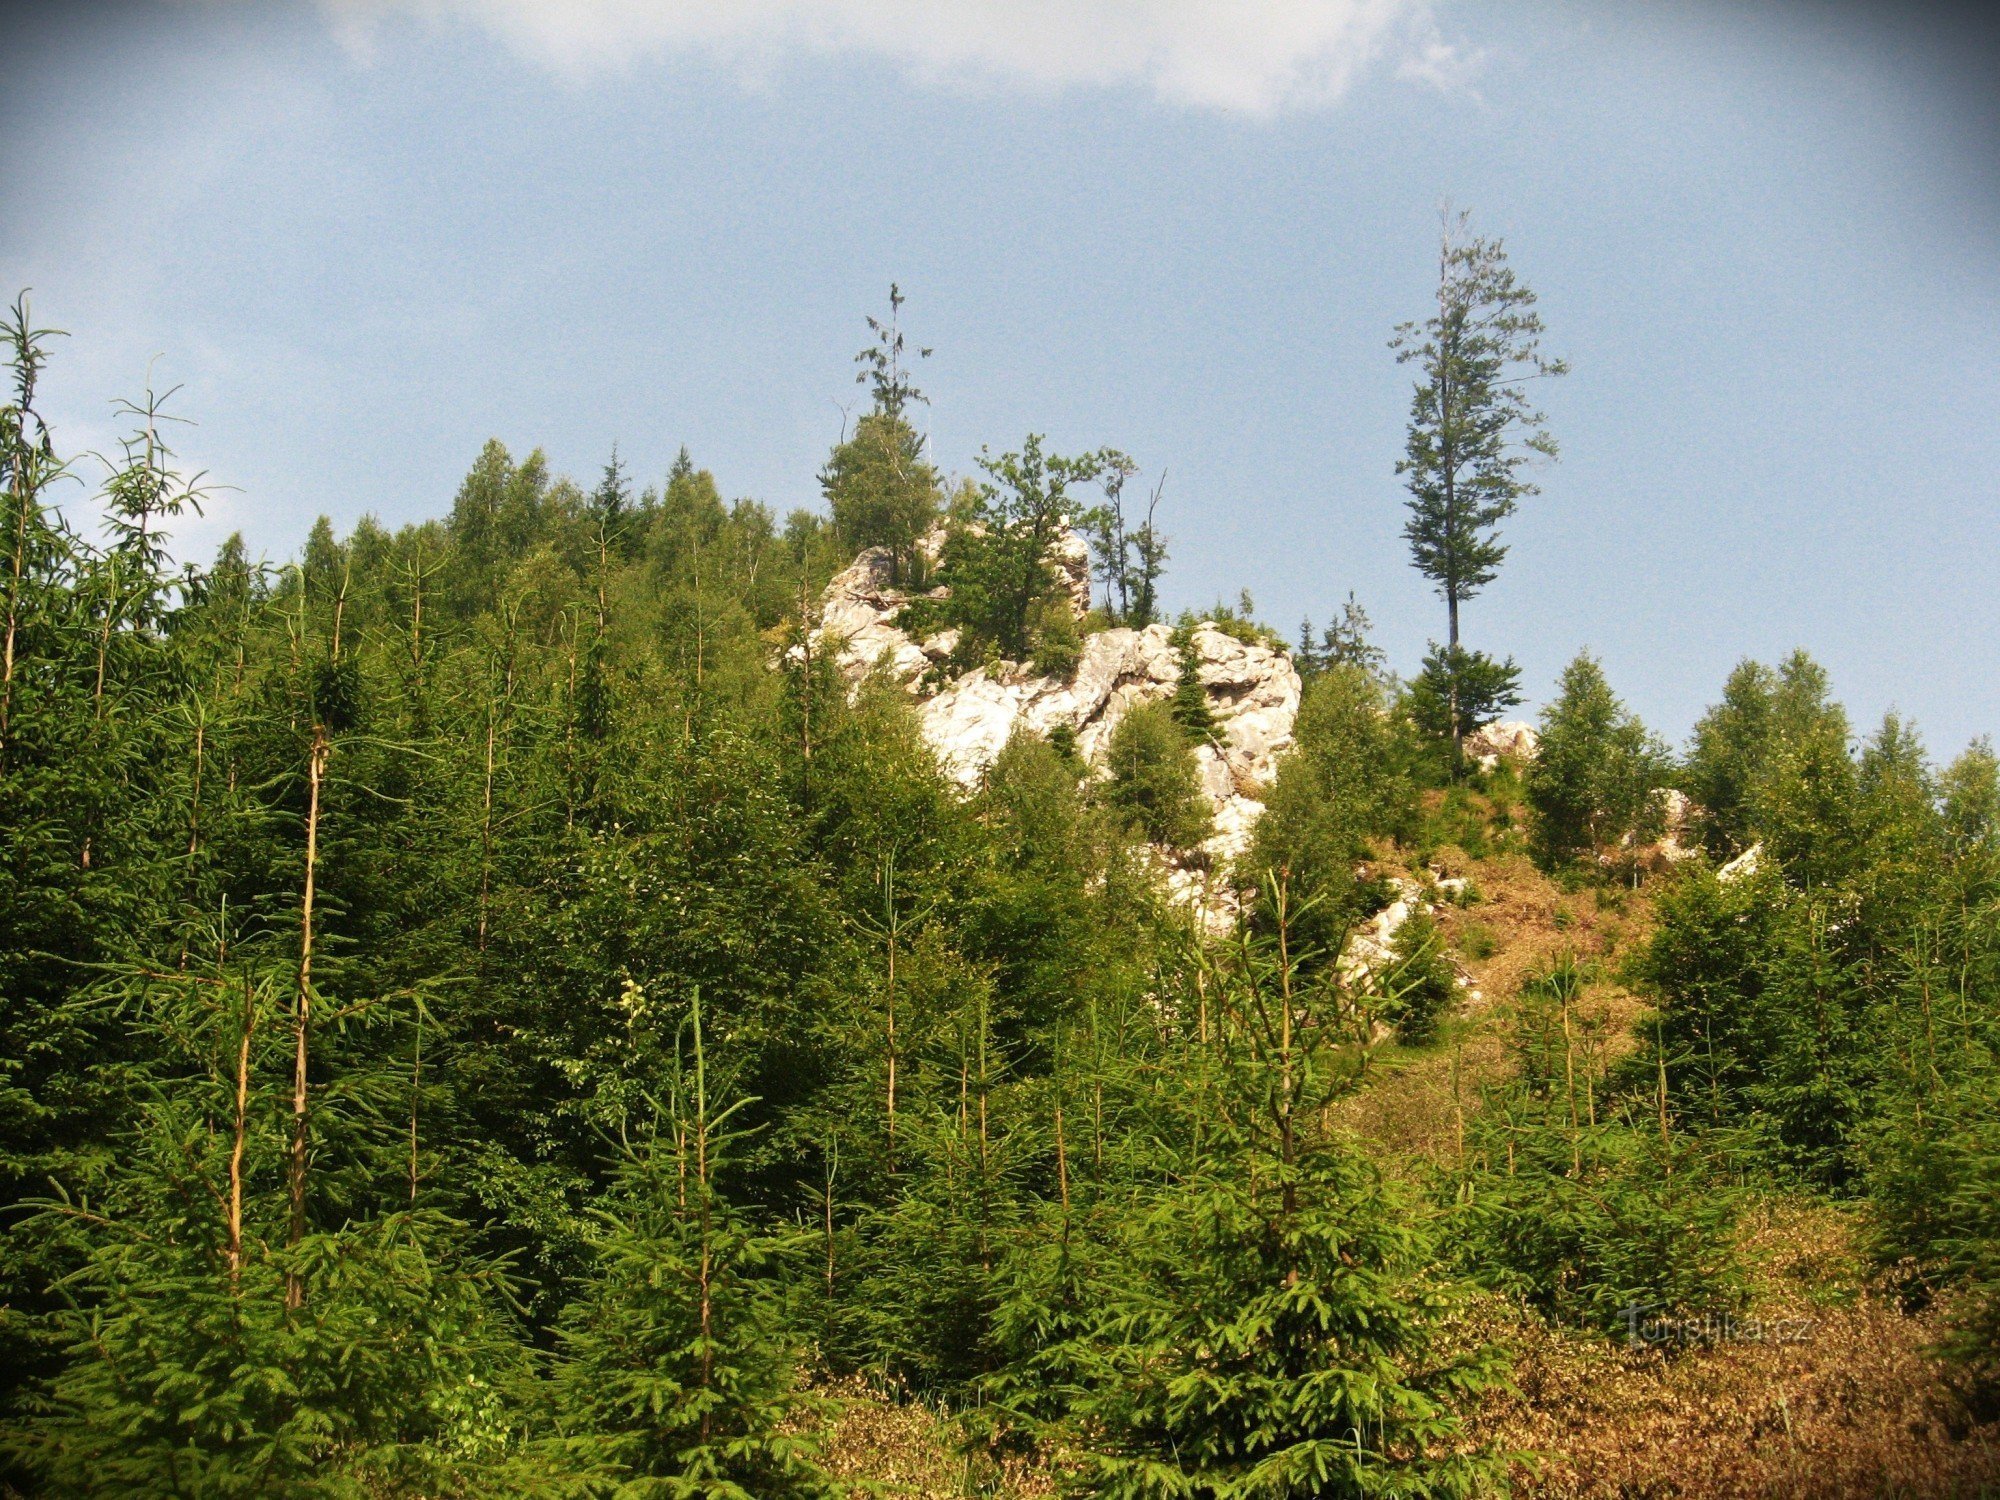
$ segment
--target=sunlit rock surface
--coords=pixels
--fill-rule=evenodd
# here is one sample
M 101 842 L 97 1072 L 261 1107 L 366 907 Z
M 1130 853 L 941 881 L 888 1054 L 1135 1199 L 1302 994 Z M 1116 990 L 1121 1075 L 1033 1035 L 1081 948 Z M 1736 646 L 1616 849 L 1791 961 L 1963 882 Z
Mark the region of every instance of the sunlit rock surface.
M 1481 727 L 1466 737 L 1463 746 L 1465 755 L 1479 763 L 1483 768 L 1491 770 L 1504 758 L 1524 763 L 1536 757 L 1539 746 L 1539 736 L 1533 725 L 1523 721 L 1498 721 Z
M 938 683 L 935 673 L 957 643 L 955 631 L 916 641 L 895 623 L 898 612 L 916 595 L 891 586 L 890 558 L 882 549 L 869 549 L 831 582 L 822 599 L 818 636 L 835 646 L 838 669 L 855 684 L 879 665 L 914 693 L 923 732 L 949 774 L 966 787 L 976 784 L 1018 726 L 1045 736 L 1067 726 L 1084 761 L 1101 775 L 1116 724 L 1133 705 L 1172 697 L 1180 665 L 1166 625 L 1109 629 L 1086 635 L 1077 669 L 1069 681 L 1037 672 L 1030 664 L 1003 662 Z M 1215 814 L 1215 831 L 1204 847 L 1206 862 L 1219 870 L 1245 850 L 1279 757 L 1291 746 L 1301 683 L 1287 654 L 1202 625 L 1192 636 L 1195 669 L 1216 725 L 1215 739 L 1197 748 L 1201 784 Z M 1088 555 L 1081 539 L 1071 535 L 1057 559 L 1079 615 L 1090 607 Z M 1206 907 L 1220 899 L 1205 871 L 1176 869 L 1168 885 Z M 941 539 L 933 534 L 923 548 L 934 559 Z

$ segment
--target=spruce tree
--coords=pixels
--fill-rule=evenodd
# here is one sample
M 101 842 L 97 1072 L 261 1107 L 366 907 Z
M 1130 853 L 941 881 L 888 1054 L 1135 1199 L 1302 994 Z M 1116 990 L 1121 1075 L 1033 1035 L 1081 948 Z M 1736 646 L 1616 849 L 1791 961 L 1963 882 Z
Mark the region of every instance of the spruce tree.
M 1582 652 L 1563 670 L 1556 699 L 1543 711 L 1538 751 L 1526 775 L 1525 793 L 1531 815 L 1530 849 L 1545 868 L 1559 868 L 1645 835 L 1648 816 L 1655 811 L 1654 789 L 1665 782 L 1666 751 L 1614 695 L 1597 661 Z
M 834 451 L 820 477 L 835 527 L 850 550 L 881 546 L 889 552 L 894 582 L 913 579 L 918 563 L 915 547 L 940 515 L 939 475 L 924 457 L 924 439 L 908 421 L 908 408 L 928 401 L 912 381 L 905 363 L 905 338 L 899 323 L 904 297 L 892 283 L 888 321 L 866 320 L 875 342 L 854 357 L 863 367 L 855 379 L 871 387 L 872 405 Z M 918 349 L 918 359 L 930 356 L 931 349 Z
M 1137 704 L 1128 709 L 1112 733 L 1106 760 L 1111 778 L 1104 791 L 1105 801 L 1148 841 L 1184 851 L 1195 849 L 1211 832 L 1211 814 L 1202 792 L 1192 748 L 1168 704 Z
M 1410 492 L 1405 530 L 1414 565 L 1446 602 L 1448 627 L 1442 664 L 1451 669 L 1446 685 L 1454 747 L 1462 740 L 1459 682 L 1461 606 L 1492 581 L 1507 553 L 1497 529 L 1536 488 L 1523 472 L 1531 456 L 1555 457 L 1556 444 L 1523 387 L 1527 380 L 1565 374 L 1566 364 L 1541 353 L 1542 326 L 1534 293 L 1516 278 L 1501 243 L 1469 234 L 1469 216 L 1446 212 L 1440 242 L 1436 311 L 1426 320 L 1399 325 L 1392 343 L 1400 363 L 1414 363 L 1418 369 L 1404 458 L 1396 465 Z
M 1325 1127 L 1327 1106 L 1359 1084 L 1372 1018 L 1327 976 L 1315 980 L 1297 948 L 1288 897 L 1281 884 L 1270 891 L 1274 931 L 1210 974 L 1203 994 L 1215 999 L 1213 1043 L 1189 1051 L 1180 1156 L 1133 1231 L 1074 1405 L 1083 1457 L 1076 1491 L 1114 1497 L 1454 1496 L 1476 1494 L 1498 1476 L 1492 1459 L 1459 1450 L 1461 1403 L 1500 1378 L 1492 1352 L 1452 1355 L 1433 1348 L 1442 1290 L 1425 1282 L 1430 1249 L 1418 1219 L 1353 1147 Z
M 639 1139 L 622 1156 L 607 1204 L 595 1211 L 592 1279 L 562 1319 L 562 1407 L 574 1434 L 617 1476 L 607 1493 L 693 1500 L 773 1500 L 834 1494 L 817 1465 L 811 1440 L 786 1428 L 803 1403 L 794 1385 L 799 1351 L 788 1330 L 783 1284 L 784 1265 L 799 1249 L 798 1237 L 760 1231 L 731 1204 L 719 1183 L 744 1132 L 732 1123 L 747 1101 L 723 1104 L 713 1098 L 698 990 L 689 1001 L 685 1060 L 658 1115 L 640 1123 Z M 627 998 L 635 1029 L 659 1025 L 651 995 L 634 989 Z

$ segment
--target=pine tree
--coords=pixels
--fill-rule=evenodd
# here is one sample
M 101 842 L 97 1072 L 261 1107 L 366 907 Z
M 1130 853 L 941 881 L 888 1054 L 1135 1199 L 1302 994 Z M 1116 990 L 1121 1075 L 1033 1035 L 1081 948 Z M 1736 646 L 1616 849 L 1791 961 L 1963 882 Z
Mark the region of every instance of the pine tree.
M 1490 1089 L 1469 1122 L 1456 1166 L 1441 1179 L 1461 1214 L 1458 1253 L 1467 1272 L 1557 1320 L 1637 1341 L 1646 1321 L 1694 1328 L 1740 1307 L 1746 1288 L 1734 1249 L 1742 1198 L 1723 1176 L 1727 1162 L 1702 1136 L 1673 1128 L 1662 1097 L 1649 1100 L 1615 1080 L 1606 1065 L 1606 1034 L 1582 1006 L 1590 974 L 1566 952 L 1528 976 L 1515 1002 L 1513 1077 Z

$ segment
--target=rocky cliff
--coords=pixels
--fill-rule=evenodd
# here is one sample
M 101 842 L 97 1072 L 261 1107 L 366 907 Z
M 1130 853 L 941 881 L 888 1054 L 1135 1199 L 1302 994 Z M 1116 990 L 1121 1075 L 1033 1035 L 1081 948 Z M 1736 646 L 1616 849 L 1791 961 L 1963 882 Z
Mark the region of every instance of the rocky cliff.
M 1068 727 L 1086 764 L 1102 770 L 1112 733 L 1131 705 L 1170 698 L 1178 682 L 1179 664 L 1168 627 L 1112 628 L 1087 635 L 1076 671 L 1068 680 L 1039 673 L 1028 664 L 1003 662 L 939 682 L 936 673 L 957 643 L 954 631 L 916 641 L 895 622 L 912 595 L 892 587 L 890 559 L 881 549 L 869 549 L 832 580 L 821 600 L 819 637 L 833 648 L 841 674 L 854 683 L 880 666 L 917 696 L 921 728 L 947 771 L 963 785 L 974 785 L 1018 726 L 1046 735 L 1059 726 Z M 1291 744 L 1301 684 L 1286 652 L 1243 641 L 1205 624 L 1192 634 L 1195 667 L 1216 725 L 1214 740 L 1198 747 L 1201 783 L 1215 814 L 1215 832 L 1204 847 L 1210 865 L 1220 868 L 1244 850 L 1278 759 Z M 1057 558 L 1079 616 L 1090 604 L 1088 556 L 1080 539 L 1071 536 Z M 1193 890 L 1202 883 L 1181 872 L 1176 888 Z

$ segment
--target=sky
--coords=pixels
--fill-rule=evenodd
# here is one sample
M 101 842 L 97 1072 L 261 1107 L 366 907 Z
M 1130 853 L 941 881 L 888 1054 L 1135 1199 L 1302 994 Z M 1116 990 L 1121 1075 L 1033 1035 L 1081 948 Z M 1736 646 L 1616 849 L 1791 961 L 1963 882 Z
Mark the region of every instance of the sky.
M 1864 730 L 1895 708 L 1945 757 L 2000 722 L 2000 48 L 1968 11 L 1857 6 L 1446 0 L 571 0 L 163 0 L 0 9 L 0 291 L 29 288 L 37 321 L 63 329 L 42 404 L 70 452 L 112 449 L 118 399 L 176 386 L 177 451 L 212 487 L 206 515 L 180 528 L 183 555 L 203 559 L 233 529 L 274 561 L 292 555 L 316 515 L 400 523 L 440 514 L 488 436 L 590 484 L 614 445 L 640 479 L 658 481 L 682 444 L 731 497 L 818 507 L 817 469 L 862 399 L 851 360 L 894 280 L 903 289 L 936 460 L 954 474 L 1038 431 L 1061 453 L 1116 445 L 1163 486 L 1170 605 L 1200 607 L 1249 589 L 1260 616 L 1289 633 L 1356 593 L 1397 669 L 1413 671 L 1444 610 L 1409 565 L 1397 474 L 1411 385 L 1387 344 L 1395 324 L 1427 312 L 1444 202 L 1504 242 L 1572 373 L 1538 390 L 1563 453 L 1512 522 L 1501 576 L 1464 611 L 1468 644 L 1518 659 L 1533 711 L 1579 648 L 1593 651 L 1628 704 L 1679 742 L 1739 659 L 1811 650 Z

